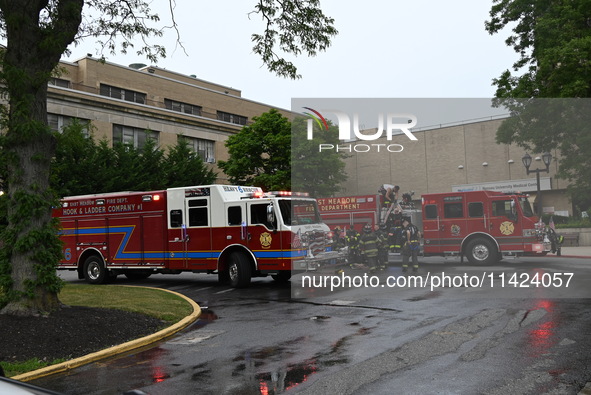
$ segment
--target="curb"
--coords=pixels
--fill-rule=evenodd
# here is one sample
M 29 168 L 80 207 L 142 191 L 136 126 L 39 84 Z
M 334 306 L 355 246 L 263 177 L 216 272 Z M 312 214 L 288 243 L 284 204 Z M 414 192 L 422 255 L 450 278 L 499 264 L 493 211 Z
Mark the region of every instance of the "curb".
M 201 314 L 201 307 L 191 299 L 179 293 L 165 289 L 151 287 L 135 286 L 126 286 L 133 287 L 151 289 L 167 292 L 178 296 L 187 301 L 193 308 L 193 312 L 182 320 L 164 329 L 150 335 L 80 357 L 58 364 L 49 366 L 36 370 L 11 377 L 10 379 L 26 382 L 54 374 L 63 372 L 106 358 L 140 348 L 173 335 L 185 328 L 192 323 L 196 321 Z

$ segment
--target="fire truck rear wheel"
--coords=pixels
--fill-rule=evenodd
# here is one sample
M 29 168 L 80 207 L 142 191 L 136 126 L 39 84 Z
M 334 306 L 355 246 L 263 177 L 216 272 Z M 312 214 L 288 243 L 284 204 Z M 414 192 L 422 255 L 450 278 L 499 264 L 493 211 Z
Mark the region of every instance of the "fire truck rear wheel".
M 467 246 L 466 253 L 468 259 L 471 264 L 476 265 L 490 265 L 495 263 L 499 260 L 498 257 L 498 253 L 495 244 L 491 241 L 487 239 L 483 238 L 478 238 L 469 242 Z
M 107 270 L 101 258 L 95 255 L 93 255 L 88 257 L 85 261 L 84 266 L 84 276 L 87 282 L 93 284 L 100 284 L 104 283 L 107 279 Z
M 252 270 L 251 265 L 249 259 L 242 253 L 238 252 L 234 252 L 230 254 L 229 259 L 228 269 L 230 284 L 232 287 L 239 288 L 247 286 L 251 282 Z

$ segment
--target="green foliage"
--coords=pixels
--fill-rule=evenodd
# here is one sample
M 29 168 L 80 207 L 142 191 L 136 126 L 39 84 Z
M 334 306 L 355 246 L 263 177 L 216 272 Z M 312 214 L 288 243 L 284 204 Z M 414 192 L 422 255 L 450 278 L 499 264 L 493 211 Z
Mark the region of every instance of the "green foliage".
M 338 144 L 338 134 L 336 126 L 330 125 L 329 133 L 323 131 L 316 133 L 313 140 L 307 140 L 306 118 L 296 117 L 292 123 L 274 109 L 255 118 L 253 124 L 244 127 L 241 132 L 229 138 L 226 143 L 230 157 L 228 161 L 219 161 L 219 166 L 229 177 L 230 182 L 237 184 L 258 186 L 268 191 L 281 189 L 307 192 L 316 197 L 329 196 L 337 192 L 341 183 L 346 180 L 344 159 L 345 154 L 333 152 L 318 152 L 318 144 L 325 143 Z
M 226 161 L 219 161 L 218 165 L 229 178 L 231 183 L 243 185 L 252 185 L 260 187 L 266 190 L 291 190 L 291 168 L 290 164 L 291 150 L 290 146 L 291 138 L 291 125 L 288 119 L 280 114 L 277 110 L 271 109 L 270 111 L 254 118 L 252 124 L 244 127 L 238 134 L 232 136 L 225 142 L 230 158 Z
M 588 22 L 591 11 L 591 3 L 585 0 L 561 1 L 533 0 L 494 0 L 490 13 L 491 19 L 486 22 L 486 30 L 491 34 L 500 33 L 505 27 L 512 26 L 512 33 L 506 40 L 507 45 L 511 46 L 520 57 L 513 65 L 513 71 L 523 73 L 517 76 L 507 69 L 494 83 L 497 87 L 496 98 L 562 97 L 589 97 L 591 93 L 591 82 L 588 77 L 591 66 L 588 61 L 591 53 L 591 33 Z
M 259 0 L 253 13 L 259 14 L 265 24 L 265 31 L 261 34 L 254 34 L 250 37 L 254 43 L 253 51 L 260 56 L 269 70 L 281 76 L 296 79 L 302 77 L 297 72 L 297 68 L 293 63 L 278 55 L 277 51 L 298 56 L 303 52 L 310 56 L 314 56 L 320 51 L 325 51 L 330 45 L 330 39 L 339 33 L 334 26 L 334 19 L 324 15 L 321 9 L 319 0 L 294 0 L 288 1 L 266 0 Z
M 175 146 L 169 148 L 165 161 L 163 166 L 165 170 L 163 176 L 162 181 L 168 188 L 195 185 L 203 185 L 213 183 L 217 176 L 212 170 L 207 168 L 199 156 L 194 150 L 190 148 L 186 139 L 180 136 Z
M 126 144 L 116 144 L 111 148 L 106 140 L 97 142 L 85 135 L 86 126 L 74 121 L 57 136 L 58 143 L 54 160 L 52 164 L 52 186 L 60 196 L 68 196 L 133 190 L 138 191 L 156 190 L 173 187 L 209 184 L 215 181 L 216 175 L 188 145 L 185 139 L 180 138 L 175 146 L 169 147 L 168 152 L 158 147 L 154 139 L 147 138 L 143 147 L 138 149 Z
M 591 207 L 591 142 L 590 116 L 591 100 L 583 99 L 591 97 L 591 62 L 591 30 L 588 25 L 591 12 L 591 3 L 585 0 L 562 2 L 539 0 L 495 0 L 490 12 L 491 19 L 486 22 L 486 29 L 491 34 L 499 33 L 506 27 L 512 26 L 512 33 L 505 42 L 519 54 L 519 58 L 513 65 L 513 71 L 507 70 L 492 83 L 496 86 L 495 105 L 507 107 L 513 116 L 502 124 L 497 133 L 497 142 L 507 144 L 514 143 L 534 152 L 559 150 L 558 177 L 572 181 L 568 189 L 575 206 L 585 209 Z
M 331 196 L 338 192 L 341 184 L 346 180 L 345 163 L 346 154 L 336 152 L 336 150 L 325 150 L 320 153 L 319 144 L 331 144 L 335 146 L 339 145 L 338 134 L 338 128 L 329 122 L 329 130 L 320 130 L 314 122 L 314 137 L 311 141 L 307 139 L 307 118 L 297 116 L 292 123 L 292 188 L 296 191 L 305 191 L 316 197 L 324 197 Z

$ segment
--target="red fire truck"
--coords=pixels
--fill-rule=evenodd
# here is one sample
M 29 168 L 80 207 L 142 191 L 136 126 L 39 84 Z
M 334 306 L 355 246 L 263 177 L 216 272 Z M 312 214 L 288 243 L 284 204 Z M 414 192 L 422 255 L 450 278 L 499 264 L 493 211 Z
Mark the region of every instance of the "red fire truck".
M 464 192 L 426 194 L 422 195 L 422 225 L 424 240 L 424 255 L 455 255 L 466 256 L 471 264 L 492 264 L 501 259 L 503 255 L 544 255 L 550 250 L 550 244 L 545 237 L 544 228 L 538 225 L 539 220 L 534 214 L 526 195 L 518 194 L 508 194 L 491 191 L 472 191 Z
M 59 265 L 58 270 L 77 270 L 80 278 L 94 284 L 103 283 L 121 273 L 130 278 L 145 278 L 154 273 L 177 274 L 186 271 L 218 274 L 220 281 L 229 282 L 232 286 L 240 287 L 248 285 L 252 277 L 272 275 L 276 281 L 287 281 L 291 276 L 291 269 L 311 270 L 324 259 L 334 259 L 330 251 L 331 237 L 328 226 L 322 223 L 315 199 L 284 192 L 264 194 L 260 188 L 223 185 L 207 185 L 146 192 L 125 192 L 69 197 L 63 199 L 53 215 L 61 221 L 60 237 L 64 244 L 64 257 Z
M 410 217 L 412 221 L 423 233 L 423 255 L 428 256 L 454 256 L 467 257 L 472 264 L 492 264 L 501 259 L 503 255 L 545 255 L 552 247 L 546 236 L 544 227 L 539 225 L 539 218 L 535 216 L 526 195 L 520 194 L 509 194 L 491 191 L 462 192 L 427 194 L 422 195 L 422 210 L 416 209 L 410 200 L 412 192 L 401 202 L 402 216 Z M 319 205 L 322 216 L 331 227 L 350 228 L 351 224 L 357 228 L 366 224 L 374 225 L 384 221 L 390 211 L 380 203 L 379 194 L 319 199 Z
M 321 213 L 323 220 L 331 229 L 335 229 L 337 226 L 343 229 L 355 228 L 360 233 L 364 225 L 368 224 L 374 225 L 379 223 L 379 216 L 380 200 L 378 195 L 361 195 L 359 196 L 349 196 L 341 197 L 321 198 L 317 199 L 319 209 Z

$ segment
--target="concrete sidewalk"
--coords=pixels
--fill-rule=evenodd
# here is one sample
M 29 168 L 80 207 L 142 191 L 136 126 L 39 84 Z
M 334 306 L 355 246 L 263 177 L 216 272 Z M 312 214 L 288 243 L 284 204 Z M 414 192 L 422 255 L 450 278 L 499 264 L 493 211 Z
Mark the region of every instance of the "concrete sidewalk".
M 591 246 L 581 246 L 579 247 L 561 247 L 562 257 L 569 257 L 590 258 L 591 260 Z M 549 256 L 555 256 L 557 255 L 551 254 L 546 255 Z

